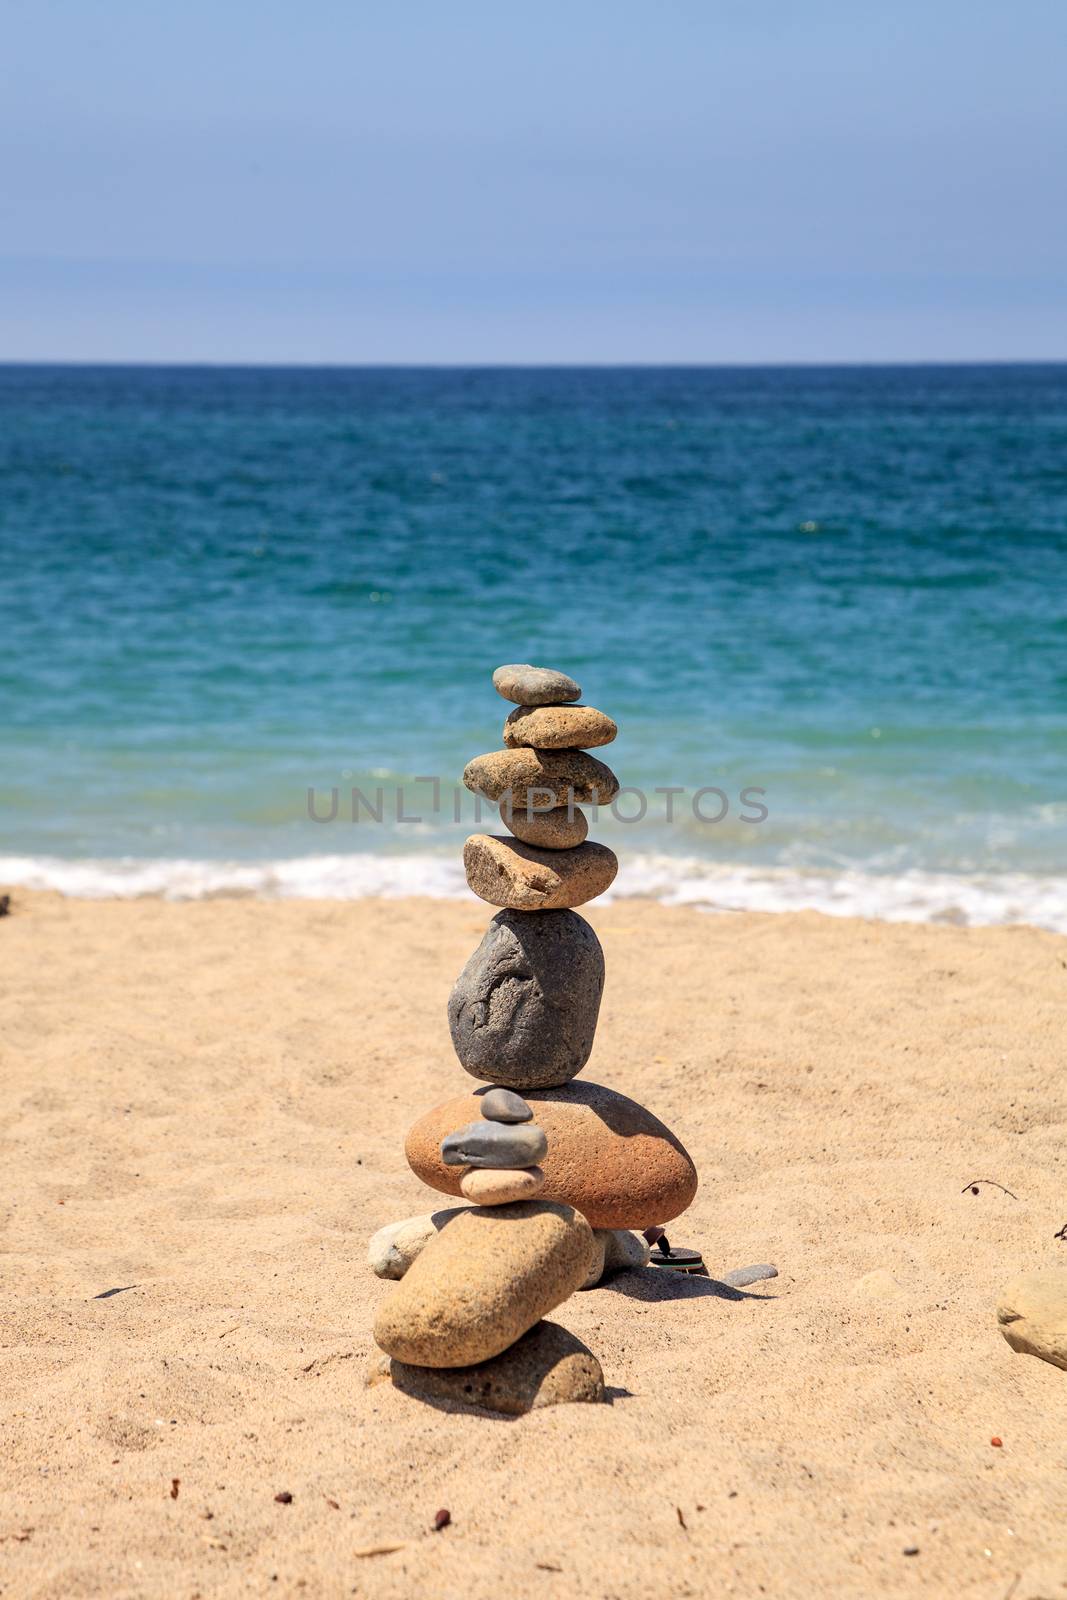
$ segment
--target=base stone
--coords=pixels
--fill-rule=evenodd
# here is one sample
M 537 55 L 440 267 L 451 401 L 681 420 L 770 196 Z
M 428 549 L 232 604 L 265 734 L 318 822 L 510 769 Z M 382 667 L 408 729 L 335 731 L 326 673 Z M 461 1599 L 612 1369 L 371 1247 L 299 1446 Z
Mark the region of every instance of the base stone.
M 540 1321 L 506 1351 L 484 1362 L 460 1368 L 426 1368 L 383 1357 L 372 1362 L 368 1383 L 390 1379 L 394 1387 L 414 1398 L 450 1406 L 479 1408 L 505 1415 L 520 1415 L 541 1407 L 564 1403 L 600 1402 L 605 1398 L 603 1374 L 599 1361 L 581 1340 L 555 1323 Z

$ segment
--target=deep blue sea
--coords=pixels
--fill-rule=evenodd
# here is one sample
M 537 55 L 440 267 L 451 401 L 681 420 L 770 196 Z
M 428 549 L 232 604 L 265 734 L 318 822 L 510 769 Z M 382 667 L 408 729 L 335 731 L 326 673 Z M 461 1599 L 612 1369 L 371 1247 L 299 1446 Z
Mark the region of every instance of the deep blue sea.
M 459 849 L 476 821 L 470 806 L 454 821 L 454 783 L 471 755 L 499 747 L 505 706 L 489 683 L 494 665 L 522 660 L 563 667 L 621 727 L 606 756 L 627 786 L 627 824 L 602 814 L 592 832 L 620 851 L 618 890 L 713 907 L 791 907 L 976 922 L 1027 921 L 1067 930 L 1067 365 L 939 368 L 446 370 L 0 367 L 0 881 L 95 893 L 254 891 L 285 894 L 460 893 Z M 351 819 L 351 789 L 382 805 L 383 821 Z

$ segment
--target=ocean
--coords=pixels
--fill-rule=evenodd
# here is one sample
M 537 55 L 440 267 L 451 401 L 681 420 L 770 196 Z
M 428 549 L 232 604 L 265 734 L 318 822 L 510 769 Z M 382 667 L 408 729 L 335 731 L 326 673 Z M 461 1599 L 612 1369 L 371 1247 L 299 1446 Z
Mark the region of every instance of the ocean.
M 564 668 L 621 728 L 605 756 L 627 787 L 616 817 L 602 812 L 591 832 L 620 853 L 615 891 L 717 909 L 806 907 L 875 917 L 1067 926 L 1067 365 L 790 369 L 452 369 L 0 368 L 0 732 L 0 882 L 95 894 L 255 892 L 286 895 L 463 894 L 460 846 L 477 821 L 457 778 L 471 755 L 499 747 L 506 706 L 489 682 L 497 663 L 526 660 Z

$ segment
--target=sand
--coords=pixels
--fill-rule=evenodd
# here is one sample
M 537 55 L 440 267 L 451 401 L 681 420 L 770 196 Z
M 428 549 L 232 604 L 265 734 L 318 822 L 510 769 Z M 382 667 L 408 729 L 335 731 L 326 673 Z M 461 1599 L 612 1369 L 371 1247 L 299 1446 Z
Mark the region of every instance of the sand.
M 448 1043 L 446 994 L 490 915 L 474 902 L 86 902 L 18 892 L 12 917 L 0 921 L 0 1064 L 4 1215 L 0 1589 L 4 1596 L 449 1596 L 566 1597 L 942 1595 L 1024 1600 L 1067 1594 L 1067 1373 L 1009 1350 L 994 1324 L 997 1289 L 1024 1268 L 1067 1261 L 1063 1065 L 1067 940 L 1036 931 L 890 926 L 805 915 L 716 917 L 632 902 L 589 912 L 607 951 L 608 987 L 588 1076 L 647 1103 L 684 1138 L 703 1177 L 699 1196 L 671 1236 L 702 1248 L 715 1271 L 771 1260 L 782 1275 L 747 1291 L 644 1271 L 568 1301 L 556 1317 L 599 1353 L 612 1404 L 554 1408 L 512 1421 L 438 1410 L 365 1380 L 374 1307 L 389 1290 L 364 1267 L 365 1240 L 376 1227 L 434 1203 L 402 1162 L 403 1132 L 422 1110 L 469 1087 Z

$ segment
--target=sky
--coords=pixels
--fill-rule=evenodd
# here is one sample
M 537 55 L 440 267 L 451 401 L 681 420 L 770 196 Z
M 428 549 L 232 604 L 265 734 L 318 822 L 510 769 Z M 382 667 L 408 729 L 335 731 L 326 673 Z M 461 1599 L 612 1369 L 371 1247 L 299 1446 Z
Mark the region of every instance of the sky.
M 0 360 L 369 363 L 797 362 L 1067 359 L 1067 7 L 1062 0 L 897 0 L 891 5 L 798 0 L 388 0 L 0 0 Z

